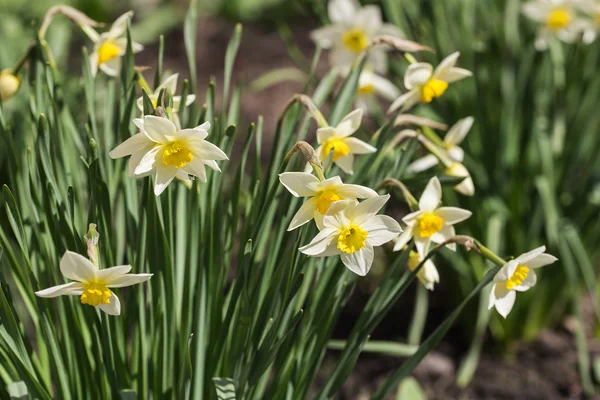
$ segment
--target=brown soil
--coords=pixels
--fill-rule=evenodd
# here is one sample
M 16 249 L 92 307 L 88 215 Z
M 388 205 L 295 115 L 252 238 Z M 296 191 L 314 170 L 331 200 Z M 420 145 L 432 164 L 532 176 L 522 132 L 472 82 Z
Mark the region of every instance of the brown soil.
M 496 353 L 487 342 L 474 378 L 467 389 L 459 389 L 456 384 L 456 370 L 465 351 L 464 343 L 451 343 L 460 332 L 451 331 L 446 341 L 426 357 L 414 372 L 429 399 L 536 399 L 543 400 L 584 398 L 577 370 L 577 357 L 573 333 L 568 320 L 556 331 L 543 331 L 534 342 L 517 344 L 511 356 Z M 244 28 L 243 39 L 234 69 L 234 76 L 247 83 L 270 69 L 295 66 L 288 55 L 284 45 L 276 31 L 263 25 L 247 24 Z M 216 78 L 219 93 L 222 82 L 225 50 L 234 27 L 234 23 L 224 22 L 210 18 L 204 18 L 199 20 L 197 55 L 199 93 L 204 93 L 211 75 Z M 359 360 L 356 368 L 338 395 L 338 399 L 367 399 L 389 374 L 401 365 L 402 359 L 380 355 L 364 354 Z M 242 101 L 242 115 L 245 122 L 255 121 L 259 113 L 265 117 L 265 139 L 272 135 L 277 118 L 290 97 L 302 89 L 299 83 L 280 83 L 260 93 L 245 92 Z M 187 65 L 181 31 L 174 31 L 165 38 L 164 68 L 187 75 Z M 305 23 L 295 27 L 296 42 L 308 57 L 313 53 L 313 47 L 308 37 L 311 26 Z M 137 64 L 153 66 L 156 61 L 156 48 L 150 47 L 136 58 Z M 388 339 L 398 336 L 398 332 L 388 326 L 380 327 L 377 337 Z M 600 342 L 589 339 L 588 344 L 592 356 L 600 357 Z M 327 371 L 335 361 L 338 353 L 332 351 L 325 361 L 322 371 Z M 586 320 L 593 321 L 593 316 L 588 305 Z M 439 322 L 444 315 L 431 314 Z M 322 72 L 326 71 L 327 66 L 323 64 L 318 68 Z M 338 332 L 337 337 L 343 337 L 344 332 Z M 360 308 L 349 313 L 356 315 Z M 340 327 L 342 331 L 348 328 Z

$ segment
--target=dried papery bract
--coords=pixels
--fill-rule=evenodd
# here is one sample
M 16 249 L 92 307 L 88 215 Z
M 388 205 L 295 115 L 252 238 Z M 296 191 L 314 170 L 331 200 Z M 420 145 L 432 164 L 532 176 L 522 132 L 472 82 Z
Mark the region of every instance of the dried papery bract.
M 68 18 L 77 24 L 84 30 L 88 27 L 102 27 L 106 24 L 94 20 L 90 18 L 85 14 L 74 8 L 66 5 L 57 5 L 48 10 L 45 15 L 41 26 L 38 32 L 39 39 L 44 39 L 47 30 L 55 15 L 59 14 Z
M 431 119 L 411 114 L 400 114 L 395 118 L 394 122 L 394 126 L 397 127 L 409 125 L 423 126 L 432 128 L 440 130 L 444 130 L 449 129 L 447 125 L 443 123 L 435 121 Z

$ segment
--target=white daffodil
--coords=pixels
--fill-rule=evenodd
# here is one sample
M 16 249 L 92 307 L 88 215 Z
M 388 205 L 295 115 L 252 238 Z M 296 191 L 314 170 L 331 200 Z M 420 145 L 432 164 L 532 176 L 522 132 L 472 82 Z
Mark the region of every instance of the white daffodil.
M 109 154 L 112 159 L 130 156 L 129 165 L 129 176 L 139 178 L 155 173 L 154 192 L 156 196 L 161 194 L 175 177 L 185 180 L 189 180 L 189 175 L 197 176 L 203 183 L 207 181 L 205 165 L 216 171 L 221 172 L 215 160 L 229 160 L 224 152 L 213 144 L 206 141 L 211 123 L 207 122 L 193 129 L 179 129 L 167 118 L 148 115 L 142 119 L 138 118 L 133 121 L 140 131 L 112 150 Z
M 575 42 L 580 36 L 585 26 L 585 22 L 578 16 L 574 6 L 577 1 L 571 0 L 535 0 L 524 4 L 522 8 L 523 13 L 529 18 L 543 25 L 538 34 L 535 44 L 536 49 L 543 50 L 547 48 L 549 39 L 554 36 L 567 43 Z
M 354 200 L 378 196 L 375 191 L 367 187 L 351 184 L 344 184 L 339 176 L 334 177 L 320 181 L 312 174 L 303 172 L 286 172 L 279 175 L 280 181 L 294 197 L 310 197 L 301 207 L 293 218 L 287 231 L 290 231 L 299 227 L 314 219 L 319 229 L 323 229 L 323 219 L 331 204 L 337 201 L 344 200 Z
M 330 62 L 332 66 L 349 67 L 368 46 L 373 38 L 380 35 L 389 35 L 399 37 L 403 36 L 402 32 L 392 24 L 383 23 L 380 8 L 374 4 L 361 7 L 357 0 L 331 0 L 328 4 L 328 14 L 332 24 L 316 30 L 311 33 L 311 38 L 325 49 L 330 49 Z M 385 73 L 387 69 L 387 57 L 386 53 L 388 49 L 384 46 L 377 46 L 370 49 L 369 54 L 368 65 L 375 71 L 379 73 Z
M 92 75 L 95 76 L 99 67 L 105 73 L 110 76 L 117 76 L 120 70 L 121 58 L 126 53 L 127 43 L 127 38 L 123 37 L 126 32 L 128 19 L 134 14 L 131 10 L 118 18 L 113 24 L 108 32 L 100 34 L 88 25 L 82 25 L 81 27 L 94 44 L 93 50 L 89 57 Z M 143 50 L 143 46 L 133 41 L 131 44 L 133 52 L 136 53 Z
M 169 92 L 172 97 L 173 103 L 172 111 L 173 121 L 178 128 L 180 125 L 177 113 L 178 113 L 181 105 L 181 96 L 176 96 L 178 74 L 176 73 L 166 78 L 156 89 L 153 93 L 147 93 L 155 109 L 157 107 L 158 97 L 160 93 L 163 89 Z M 195 95 L 187 95 L 185 105 L 188 106 L 195 101 Z M 143 97 L 137 98 L 137 106 L 139 110 L 143 112 Z
M 407 110 L 419 102 L 424 103 L 429 103 L 435 98 L 441 97 L 448 87 L 448 84 L 470 76 L 473 74 L 466 69 L 455 67 L 457 61 L 460 54 L 459 52 L 455 52 L 444 59 L 434 70 L 432 64 L 421 62 L 410 64 L 407 69 L 404 78 L 404 86 L 408 91 L 397 98 L 390 107 L 388 112 L 392 112 L 398 109 Z
M 358 204 L 352 200 L 344 200 L 333 203 L 330 207 L 323 220 L 324 227 L 312 241 L 299 249 L 303 253 L 310 256 L 321 257 L 340 255 L 345 266 L 353 272 L 361 276 L 366 275 L 371 267 L 374 256 L 374 246 L 380 246 L 394 239 L 401 231 L 400 225 L 391 217 L 384 215 L 376 215 L 389 199 L 389 195 L 370 198 Z
M 506 263 L 499 271 L 494 278 L 494 284 L 489 299 L 489 309 L 496 307 L 496 309 L 505 319 L 510 312 L 515 302 L 517 291 L 522 292 L 526 291 L 535 285 L 537 278 L 534 269 L 542 267 L 553 263 L 559 259 L 549 254 L 544 253 L 546 248 L 542 246 L 520 256 Z
M 333 150 L 332 161 L 345 172 L 349 174 L 353 173 L 354 154 L 364 154 L 376 152 L 376 148 L 354 137 L 350 137 L 360 126 L 363 113 L 363 109 L 357 109 L 345 116 L 336 127 L 325 127 L 317 129 L 317 139 L 319 146 L 316 151 L 321 161 L 325 162 L 329 156 L 330 152 Z
M 581 19 L 581 23 L 583 28 L 583 35 L 582 39 L 584 43 L 589 44 L 595 41 L 600 30 L 600 2 L 593 0 L 582 0 L 575 5 L 583 12 L 586 17 Z
M 63 276 L 76 282 L 59 285 L 35 292 L 37 296 L 45 298 L 52 298 L 62 295 L 73 295 L 80 296 L 81 303 L 98 307 L 108 315 L 119 315 L 121 308 L 120 300 L 109 288 L 119 288 L 133 285 L 149 280 L 153 274 L 129 274 L 132 268 L 129 264 L 100 270 L 93 262 L 79 254 L 67 250 L 60 261 L 60 269 Z
M 459 147 L 471 128 L 474 121 L 473 117 L 467 117 L 456 122 L 448 131 L 443 140 L 443 149 L 451 160 L 462 164 L 464 157 L 464 152 L 461 147 Z M 408 166 L 409 171 L 413 173 L 419 173 L 431 168 L 439 163 L 439 159 L 434 154 L 430 154 L 416 160 Z
M 473 196 L 475 192 L 475 187 L 471 176 L 469 172 L 463 164 L 459 162 L 453 162 L 450 166 L 445 169 L 444 174 L 450 176 L 456 177 L 460 177 L 464 178 L 461 182 L 453 187 L 456 191 L 464 195 L 469 196 Z
M 419 200 L 419 210 L 411 213 L 404 217 L 403 221 L 407 226 L 395 244 L 394 251 L 400 250 L 413 238 L 420 257 L 424 257 L 428 253 L 431 242 L 439 244 L 454 236 L 455 232 L 453 225 L 457 223 L 465 220 L 473 214 L 470 211 L 455 207 L 438 207 L 441 201 L 442 191 L 440 182 L 437 177 L 433 177 L 428 183 Z M 456 245 L 454 243 L 446 245 L 450 250 L 455 251 Z
M 434 289 L 434 285 L 439 282 L 439 274 L 437 269 L 431 259 L 427 259 L 418 272 L 416 276 L 426 289 L 433 291 Z M 411 271 L 413 271 L 417 268 L 424 258 L 418 252 L 410 251 L 408 262 L 408 266 Z
M 367 113 L 369 109 L 369 105 L 376 102 L 377 95 L 391 102 L 395 100 L 400 94 L 400 90 L 392 82 L 381 76 L 371 71 L 363 70 L 359 78 L 358 87 L 355 98 L 355 104 L 356 108 L 362 109 Z

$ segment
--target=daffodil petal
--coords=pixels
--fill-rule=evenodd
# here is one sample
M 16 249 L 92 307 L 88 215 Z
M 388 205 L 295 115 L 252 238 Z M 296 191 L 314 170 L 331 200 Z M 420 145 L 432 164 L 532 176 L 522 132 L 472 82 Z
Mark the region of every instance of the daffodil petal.
M 364 154 L 373 153 L 377 151 L 375 147 L 363 141 L 353 137 L 349 137 L 344 140 L 344 142 L 350 149 L 351 153 L 356 154 Z
M 306 245 L 299 248 L 299 251 L 306 255 L 313 256 L 321 257 L 323 253 L 327 250 L 330 245 L 336 241 L 337 230 L 333 228 L 326 227 L 316 235 L 310 243 Z
M 432 65 L 428 63 L 421 62 L 409 65 L 406 71 L 404 79 L 404 85 L 407 90 L 411 90 L 415 88 L 419 87 L 423 85 L 432 77 L 433 69 Z
M 60 268 L 62 275 L 69 279 L 80 282 L 91 281 L 96 277 L 97 267 L 87 258 L 77 253 L 70 251 L 66 251 L 60 261 Z
M 144 119 L 143 132 L 152 140 L 158 143 L 166 143 L 170 140 L 165 136 L 175 134 L 177 130 L 175 126 L 171 121 L 165 118 L 149 115 L 143 117 Z
M 35 292 L 36 296 L 44 298 L 52 298 L 57 297 L 63 295 L 81 295 L 84 287 L 82 283 L 78 282 L 71 282 L 64 284 L 55 286 L 42 290 Z
M 107 304 L 99 304 L 98 307 L 104 312 L 109 315 L 116 316 L 120 315 L 121 310 L 121 306 L 119 298 L 111 291 L 111 295 L 109 299 L 109 303 Z
M 341 259 L 345 266 L 351 271 L 360 276 L 365 276 L 369 271 L 372 265 L 374 257 L 374 250 L 372 246 L 366 244 L 366 246 L 357 251 L 350 254 L 343 252 L 340 253 Z
M 467 210 L 456 207 L 441 207 L 435 210 L 435 214 L 442 218 L 444 220 L 444 224 L 455 224 L 465 220 L 469 218 L 472 214 L 472 212 Z
M 553 263 L 559 259 L 549 254 L 542 254 L 538 255 L 526 263 L 527 267 L 532 268 L 539 268 Z
M 380 246 L 392 240 L 399 235 L 402 231 L 397 221 L 386 215 L 375 215 L 362 224 L 360 227 L 368 232 L 367 241 L 373 246 Z
M 168 186 L 173 180 L 177 173 L 177 168 L 170 166 L 159 166 L 156 170 L 154 186 L 154 190 L 155 196 L 159 196 Z
M 153 143 L 147 136 L 141 133 L 139 133 L 130 137 L 110 152 L 109 156 L 114 159 L 124 157 L 132 154 L 144 148 Z
M 304 203 L 296 213 L 293 218 L 287 230 L 291 231 L 307 223 L 312 220 L 315 214 L 316 206 L 316 201 L 314 198 L 310 198 Z
M 107 287 L 112 288 L 118 288 L 130 286 L 147 281 L 153 276 L 153 274 L 145 273 L 140 274 L 127 274 L 115 277 L 108 281 L 107 282 Z
M 126 274 L 130 272 L 132 268 L 131 265 L 120 265 L 122 266 L 117 266 L 105 269 L 98 270 L 97 275 L 96 273 L 97 279 L 105 282 L 109 282 L 113 279 Z
M 284 172 L 279 175 L 279 180 L 293 196 L 298 197 L 304 197 L 313 196 L 317 194 L 315 191 L 309 188 L 309 184 L 318 184 L 319 180 L 313 174 L 302 172 Z
M 351 210 L 346 212 L 346 214 L 351 221 L 357 225 L 361 225 L 379 212 L 390 198 L 390 195 L 383 195 L 369 198 L 365 200 L 357 205 Z
M 434 211 L 441 202 L 442 194 L 441 185 L 439 179 L 436 177 L 431 178 L 423 192 L 419 200 L 419 210 L 426 212 L 430 212 Z

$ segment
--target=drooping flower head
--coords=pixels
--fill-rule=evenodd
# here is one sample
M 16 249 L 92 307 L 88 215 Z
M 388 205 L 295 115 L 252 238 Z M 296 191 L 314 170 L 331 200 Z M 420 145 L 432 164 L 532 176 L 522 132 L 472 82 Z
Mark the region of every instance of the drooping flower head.
M 541 246 L 510 261 L 503 266 L 494 278 L 494 284 L 490 295 L 488 308 L 490 309 L 494 307 L 505 319 L 512 309 L 516 298 L 516 292 L 523 292 L 528 290 L 536 284 L 537 278 L 534 270 L 543 266 L 551 264 L 558 260 L 556 257 L 545 253 L 546 247 Z
M 423 265 L 418 271 L 416 276 L 426 289 L 433 291 L 434 289 L 434 285 L 439 282 L 439 275 L 438 271 L 436 267 L 431 259 L 427 259 Z M 419 254 L 418 252 L 410 251 L 408 261 L 408 266 L 411 271 L 415 270 L 423 260 L 424 257 Z
M 434 70 L 431 64 L 423 62 L 414 63 L 409 65 L 404 77 L 404 85 L 408 92 L 404 93 L 394 101 L 390 107 L 388 112 L 392 112 L 398 109 L 406 110 L 418 103 L 429 103 L 435 98 L 442 96 L 447 89 L 450 83 L 463 79 L 472 75 L 472 73 L 466 69 L 455 67 L 457 61 L 460 54 L 459 52 L 455 52 L 444 59 Z
M 392 24 L 383 23 L 380 8 L 374 4 L 361 7 L 357 0 L 331 0 L 328 4 L 328 14 L 332 24 L 316 30 L 311 33 L 311 38 L 325 49 L 330 49 L 330 65 L 344 68 L 350 67 L 360 54 L 367 48 L 374 37 L 380 35 L 390 35 L 399 37 L 403 36 L 402 32 Z M 385 73 L 387 69 L 386 47 L 378 46 L 370 50 L 368 63 L 376 73 Z
M 428 183 L 419 200 L 419 210 L 409 214 L 402 219 L 407 226 L 402 234 L 398 239 L 393 251 L 398 251 L 404 247 L 411 239 L 414 239 L 415 245 L 420 256 L 423 257 L 428 253 L 431 243 L 442 243 L 455 235 L 454 224 L 465 220 L 473 214 L 470 211 L 455 207 L 438 207 L 441 201 L 442 194 L 441 185 L 437 177 L 433 177 Z M 455 251 L 456 245 L 452 243 L 447 245 L 450 250 Z
M 539 50 L 543 50 L 547 48 L 549 40 L 553 37 L 557 37 L 562 41 L 568 43 L 574 42 L 578 40 L 586 24 L 577 14 L 577 10 L 574 6 L 576 2 L 572 0 L 534 0 L 524 4 L 522 8 L 523 13 L 529 18 L 541 24 L 540 30 L 535 43 L 535 47 Z
M 301 207 L 291 221 L 288 231 L 295 229 L 314 219 L 319 229 L 323 229 L 323 219 L 330 207 L 332 203 L 342 200 L 354 200 L 372 197 L 376 197 L 377 193 L 370 188 L 358 185 L 348 184 L 344 184 L 339 176 L 334 177 L 320 181 L 312 174 L 303 172 L 287 172 L 279 175 L 281 183 L 287 188 L 290 193 L 296 197 L 310 197 Z
M 208 135 L 209 121 L 193 129 L 179 129 L 167 118 L 148 115 L 141 119 L 134 119 L 134 124 L 140 129 L 140 133 L 132 136 L 109 153 L 111 159 L 131 156 L 129 163 L 129 176 L 139 178 L 154 174 L 154 192 L 156 196 L 160 195 L 175 177 L 185 180 L 189 180 L 189 175 L 197 176 L 202 182 L 206 182 L 206 166 L 218 172 L 221 171 L 215 160 L 229 160 L 224 152 L 213 144 L 205 140 Z
M 128 19 L 134 14 L 131 10 L 121 16 L 114 22 L 109 31 L 100 34 L 92 28 L 88 26 L 82 26 L 82 28 L 95 45 L 89 58 L 92 75 L 95 76 L 99 67 L 105 73 L 110 76 L 117 76 L 120 70 L 121 58 L 126 53 L 127 43 L 127 38 L 124 36 L 126 32 Z M 131 43 L 134 54 L 143 50 L 143 46 L 136 42 Z
M 317 139 L 319 146 L 316 150 L 321 162 L 325 162 L 328 158 L 330 154 L 333 150 L 332 161 L 345 172 L 349 174 L 353 173 L 354 154 L 364 154 L 376 152 L 376 148 L 356 138 L 350 136 L 357 131 L 361 123 L 363 112 L 362 108 L 353 111 L 342 119 L 336 127 L 325 127 L 317 129 Z
M 317 236 L 308 244 L 298 249 L 303 253 L 310 256 L 318 257 L 335 256 L 340 255 L 342 261 L 347 268 L 358 275 L 363 276 L 367 274 L 372 265 L 374 254 L 374 246 L 380 246 L 394 239 L 401 231 L 400 225 L 391 217 L 384 215 L 376 215 L 389 199 L 389 195 L 370 198 L 360 203 L 350 200 L 337 201 L 331 205 L 323 220 L 323 228 Z

